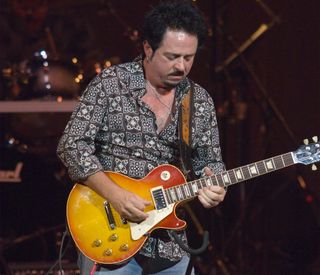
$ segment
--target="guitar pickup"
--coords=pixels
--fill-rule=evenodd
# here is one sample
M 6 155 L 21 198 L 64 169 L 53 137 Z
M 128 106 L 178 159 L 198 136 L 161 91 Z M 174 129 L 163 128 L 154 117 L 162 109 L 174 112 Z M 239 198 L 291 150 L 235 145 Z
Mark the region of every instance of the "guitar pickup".
M 106 213 L 110 228 L 113 230 L 114 230 L 116 226 L 114 217 L 113 216 L 111 209 L 111 206 L 109 202 L 105 201 L 104 204 L 104 206 Z
M 161 185 L 160 187 L 156 187 L 151 189 L 151 192 L 155 206 L 157 210 L 160 210 L 167 207 L 167 202 L 165 198 L 164 191 L 163 187 Z

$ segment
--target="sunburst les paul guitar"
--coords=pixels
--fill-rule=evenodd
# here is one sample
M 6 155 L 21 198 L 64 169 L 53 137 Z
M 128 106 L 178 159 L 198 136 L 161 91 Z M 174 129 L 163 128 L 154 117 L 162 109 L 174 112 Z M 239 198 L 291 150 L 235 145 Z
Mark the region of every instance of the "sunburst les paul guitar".
M 67 220 L 70 232 L 78 248 L 88 257 L 96 262 L 106 264 L 114 264 L 124 262 L 137 253 L 154 229 L 166 229 L 181 230 L 186 226 L 186 222 L 178 218 L 175 213 L 175 209 L 179 203 L 196 197 L 198 190 L 211 185 L 228 186 L 262 175 L 299 163 L 307 165 L 320 161 L 320 143 L 314 138 L 314 143 L 300 146 L 296 151 L 280 155 L 230 170 L 211 176 L 188 182 L 180 170 L 171 165 L 161 165 L 150 172 L 146 177 L 136 180 L 115 172 L 106 172 L 107 176 L 123 188 L 134 193 L 153 203 L 145 209 L 149 216 L 146 220 L 140 223 L 132 223 L 125 220 L 118 214 L 110 203 L 89 188 L 81 184 L 76 184 L 69 195 L 67 203 Z

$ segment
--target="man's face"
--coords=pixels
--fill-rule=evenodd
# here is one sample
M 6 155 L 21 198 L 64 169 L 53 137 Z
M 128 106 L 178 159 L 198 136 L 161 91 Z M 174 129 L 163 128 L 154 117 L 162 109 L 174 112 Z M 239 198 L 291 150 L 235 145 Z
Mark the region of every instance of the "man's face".
M 184 78 L 188 75 L 192 67 L 195 55 L 197 50 L 198 40 L 195 35 L 191 35 L 183 31 L 167 30 L 158 49 L 154 53 L 150 48 L 151 56 L 149 70 L 150 68 L 149 74 L 156 85 L 168 88 L 173 88 Z

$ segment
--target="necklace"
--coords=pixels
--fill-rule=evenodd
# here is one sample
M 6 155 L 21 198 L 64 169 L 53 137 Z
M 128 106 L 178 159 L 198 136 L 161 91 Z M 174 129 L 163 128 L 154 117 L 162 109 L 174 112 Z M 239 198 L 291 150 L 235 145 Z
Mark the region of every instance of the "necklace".
M 157 91 L 155 89 L 152 85 L 147 79 L 146 81 L 146 85 L 150 88 L 153 93 L 155 97 L 167 110 L 168 115 L 172 116 L 171 112 L 172 108 L 172 105 L 171 107 L 164 103 L 160 98 Z

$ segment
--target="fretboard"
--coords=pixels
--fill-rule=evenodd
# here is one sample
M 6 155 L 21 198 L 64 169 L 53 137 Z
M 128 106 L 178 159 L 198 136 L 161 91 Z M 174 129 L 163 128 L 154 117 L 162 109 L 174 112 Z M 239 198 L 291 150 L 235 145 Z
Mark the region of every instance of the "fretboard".
M 234 184 L 278 170 L 295 164 L 292 153 L 290 152 L 285 154 L 280 155 L 270 158 L 229 170 L 213 176 L 203 178 L 188 182 L 165 189 L 165 192 L 168 203 L 173 203 L 182 201 L 190 199 L 196 197 L 199 190 L 203 188 L 208 187 L 212 185 L 217 185 L 223 187 L 227 187 Z

